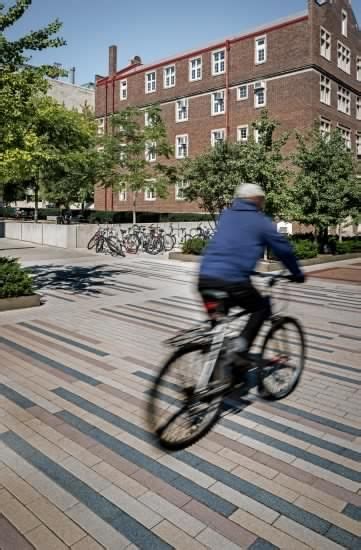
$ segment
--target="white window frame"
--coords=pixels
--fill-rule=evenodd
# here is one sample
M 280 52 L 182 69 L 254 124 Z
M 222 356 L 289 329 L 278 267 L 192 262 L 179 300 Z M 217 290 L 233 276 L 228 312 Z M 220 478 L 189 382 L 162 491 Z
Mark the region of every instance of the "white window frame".
M 222 48 L 217 50 L 212 51 L 212 76 L 215 76 L 220 75 L 225 73 L 226 67 L 226 48 Z M 216 55 L 223 53 L 223 59 L 216 59 Z
M 255 37 L 255 64 L 258 65 L 262 64 L 267 62 L 267 35 L 263 35 L 261 36 Z M 264 59 L 260 59 L 259 53 L 263 51 L 264 53 Z M 264 40 L 264 44 L 259 45 L 261 44 L 258 43 Z
M 346 147 L 349 149 L 351 149 L 351 129 L 342 125 L 338 124 L 338 128 L 340 131 L 343 138 L 345 142 Z
M 181 180 L 175 184 L 175 200 L 179 201 L 183 201 L 186 199 L 185 198 L 182 193 L 184 188 L 188 187 L 189 183 L 183 180 Z
M 97 131 L 97 135 L 100 136 L 101 136 L 105 134 L 105 117 L 100 117 L 102 118 L 97 119 L 97 126 L 98 124 Z
M 152 163 L 152 162 L 156 162 L 157 158 L 156 149 L 156 142 L 154 141 L 150 141 L 146 143 L 145 157 L 147 162 Z
M 168 89 L 176 86 L 176 66 L 177 65 L 174 64 L 164 67 L 163 72 L 163 85 L 165 89 Z M 167 71 L 171 71 L 171 73 L 167 75 Z
M 258 89 L 254 89 L 254 106 L 256 109 L 265 107 L 267 104 L 267 86 L 266 81 L 264 87 L 265 88 Z M 261 92 L 263 93 L 264 101 L 263 103 L 259 103 L 259 96 Z
M 351 73 L 351 50 L 344 44 L 340 41 L 338 41 L 337 44 L 337 67 L 346 73 L 349 74 Z
M 332 36 L 330 32 L 328 30 L 321 26 L 320 29 L 320 55 L 329 61 L 331 61 L 332 53 Z
M 361 81 L 361 56 L 358 56 L 356 59 L 356 79 L 357 81 Z
M 189 113 L 189 99 L 187 98 L 183 98 L 178 100 L 175 102 L 175 118 L 177 123 L 188 121 Z
M 122 79 L 124 80 L 120 80 L 119 95 L 120 101 L 123 101 L 128 99 L 128 83 L 127 79 Z
M 157 84 L 157 75 L 156 71 L 149 71 L 145 73 L 145 93 L 147 94 L 154 93 L 156 92 Z M 154 79 L 149 80 L 149 76 L 150 76 L 154 74 Z
M 331 132 L 331 122 L 330 120 L 323 117 L 320 117 L 320 131 L 321 135 L 325 136 L 329 136 Z
M 249 128 L 248 124 L 246 125 L 241 125 L 237 127 L 237 142 L 242 143 L 244 143 L 248 141 L 249 135 Z M 242 130 L 246 130 L 246 137 L 242 137 Z
M 191 58 L 189 61 L 189 81 L 192 82 L 198 81 L 202 80 L 203 72 L 203 61 L 202 56 L 198 56 Z M 193 68 L 191 63 L 200 61 L 200 64 Z M 195 75 L 193 78 L 193 71 L 195 71 Z M 198 70 L 200 73 L 199 77 L 198 75 Z
M 338 87 L 337 102 L 337 109 L 338 111 L 350 116 L 351 114 L 351 92 L 345 88 L 339 85 Z
M 147 201 L 154 201 L 157 199 L 156 192 L 153 187 L 149 186 L 144 189 L 144 200 Z
M 342 9 L 341 22 L 341 32 L 344 37 L 347 37 L 348 35 L 348 14 L 346 10 Z
M 226 103 L 225 90 L 219 90 L 217 91 L 212 93 L 211 96 L 211 114 L 212 116 L 216 116 L 225 114 L 226 110 Z M 223 103 L 223 108 L 222 110 L 218 110 L 221 106 L 222 105 L 221 100 Z
M 119 202 L 126 202 L 128 197 L 127 196 L 127 191 L 125 190 L 121 190 L 123 191 L 119 191 L 119 193 L 118 198 Z
M 175 142 L 175 155 L 176 159 L 183 159 L 188 157 L 189 151 L 189 138 L 188 134 L 178 134 L 180 135 L 176 135 Z M 179 140 L 181 137 L 184 141 L 185 148 L 182 150 L 186 152 L 185 153 L 180 155 L 179 152 L 179 144 L 180 146 Z
M 249 95 L 249 85 L 247 84 L 243 84 L 245 85 L 240 85 L 237 89 L 237 100 L 239 101 L 243 101 L 248 99 Z M 245 96 L 241 96 L 240 94 L 241 88 L 246 89 L 246 94 Z
M 356 153 L 357 157 L 361 157 L 361 132 L 356 132 Z
M 332 90 L 332 84 L 331 80 L 327 77 L 321 74 L 320 75 L 320 102 L 327 105 L 331 106 Z
M 357 96 L 356 99 L 356 120 L 361 120 L 361 96 Z
M 217 142 L 220 141 L 225 142 L 226 130 L 225 128 L 221 128 L 219 129 L 215 129 L 211 130 L 211 146 L 214 147 L 215 147 Z M 216 140 L 216 133 L 223 133 L 223 138 L 220 140 Z

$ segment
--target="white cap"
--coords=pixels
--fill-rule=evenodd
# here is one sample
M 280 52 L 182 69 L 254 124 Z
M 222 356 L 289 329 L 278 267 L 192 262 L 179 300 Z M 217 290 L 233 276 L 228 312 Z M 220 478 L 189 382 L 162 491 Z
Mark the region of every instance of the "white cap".
M 251 183 L 241 183 L 236 189 L 235 193 L 235 197 L 241 198 L 245 199 L 255 197 L 265 197 L 265 193 L 263 189 L 259 185 Z

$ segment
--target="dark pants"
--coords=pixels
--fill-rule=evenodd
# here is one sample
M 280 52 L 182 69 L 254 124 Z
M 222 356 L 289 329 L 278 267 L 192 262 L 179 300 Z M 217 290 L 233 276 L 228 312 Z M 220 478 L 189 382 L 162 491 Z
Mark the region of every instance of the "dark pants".
M 238 306 L 246 311 L 250 314 L 248 321 L 242 331 L 241 335 L 246 341 L 248 351 L 255 340 L 263 323 L 270 317 L 271 313 L 270 302 L 268 298 L 263 296 L 252 286 L 251 282 L 237 283 L 231 283 L 216 279 L 206 278 L 200 277 L 198 285 L 198 289 L 201 295 L 207 290 L 217 290 L 227 292 L 229 297 L 226 303 L 227 308 Z

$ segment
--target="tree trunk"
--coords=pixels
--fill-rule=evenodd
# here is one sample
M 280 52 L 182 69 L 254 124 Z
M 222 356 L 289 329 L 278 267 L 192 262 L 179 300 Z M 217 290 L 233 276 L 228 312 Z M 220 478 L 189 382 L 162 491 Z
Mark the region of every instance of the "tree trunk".
M 339 224 L 338 227 L 338 238 L 339 242 L 342 242 L 342 224 Z
M 134 192 L 133 195 L 133 212 L 132 210 L 133 218 L 133 224 L 136 224 L 136 217 L 137 211 L 136 213 L 137 199 L 137 192 Z
M 34 218 L 34 222 L 36 223 L 38 222 L 39 206 L 39 188 L 38 183 L 35 183 L 34 193 L 35 195 L 35 201 Z

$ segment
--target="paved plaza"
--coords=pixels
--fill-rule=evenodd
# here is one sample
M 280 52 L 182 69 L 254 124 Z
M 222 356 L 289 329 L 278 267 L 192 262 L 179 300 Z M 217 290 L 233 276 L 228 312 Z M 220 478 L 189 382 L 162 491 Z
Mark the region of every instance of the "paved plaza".
M 303 322 L 307 334 L 308 362 L 301 385 L 288 399 L 270 404 L 253 396 L 243 402 L 242 411 L 227 409 L 213 432 L 188 450 L 168 455 L 154 445 L 145 421 L 145 406 L 151 381 L 167 353 L 163 341 L 203 316 L 194 287 L 196 265 L 143 257 L 121 259 L 94 255 L 82 250 L 67 252 L 58 249 L 24 248 L 1 238 L 1 254 L 20 256 L 24 265 L 31 267 L 43 298 L 42 307 L 0 314 L 0 550 L 83 550 L 139 548 L 147 550 L 173 548 L 189 550 L 214 549 L 291 550 L 361 548 L 361 331 L 361 303 L 360 284 L 311 276 L 305 285 L 292 285 L 289 311 Z M 350 260 L 341 266 L 361 271 L 360 261 Z

